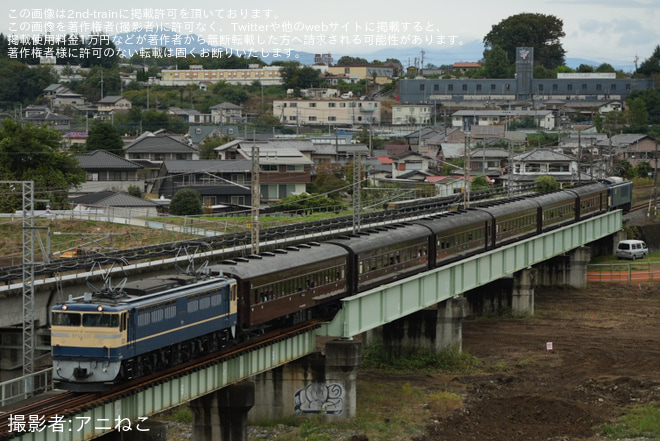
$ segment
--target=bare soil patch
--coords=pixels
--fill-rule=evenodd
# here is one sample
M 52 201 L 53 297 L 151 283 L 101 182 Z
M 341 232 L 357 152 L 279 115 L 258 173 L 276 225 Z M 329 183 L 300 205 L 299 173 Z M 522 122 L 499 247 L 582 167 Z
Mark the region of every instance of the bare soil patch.
M 463 328 L 463 350 L 479 358 L 486 366 L 483 374 L 456 376 L 450 381 L 454 388 L 463 390 L 464 406 L 461 410 L 440 417 L 429 426 L 424 441 L 464 440 L 527 441 L 603 439 L 599 427 L 623 414 L 629 405 L 657 403 L 660 399 L 660 284 L 611 284 L 591 286 L 587 289 L 537 289 L 534 317 L 525 319 L 489 319 L 465 320 Z M 552 351 L 547 351 L 547 342 L 552 342 Z

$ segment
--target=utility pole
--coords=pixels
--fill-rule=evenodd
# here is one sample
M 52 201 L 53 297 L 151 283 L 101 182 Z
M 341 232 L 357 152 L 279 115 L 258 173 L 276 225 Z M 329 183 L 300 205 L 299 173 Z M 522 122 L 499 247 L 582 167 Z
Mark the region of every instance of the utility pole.
M 35 349 L 34 328 L 34 278 L 35 256 L 34 195 L 34 181 L 0 181 L 0 184 L 7 184 L 11 187 L 16 184 L 20 184 L 22 189 L 22 208 L 23 212 L 22 221 L 23 256 L 22 275 L 23 282 L 22 303 L 22 327 L 23 349 L 23 375 L 27 376 L 34 372 L 34 353 Z M 25 392 L 31 395 L 34 389 L 33 379 L 30 377 L 26 379 Z
M 658 140 L 655 140 L 655 156 L 654 179 L 654 185 L 653 198 L 654 214 L 657 214 L 657 191 L 658 169 Z
M 259 174 L 260 170 L 259 157 L 259 148 L 254 143 L 251 150 L 252 159 L 251 170 L 252 179 L 251 186 L 251 196 L 252 200 L 251 207 L 251 242 L 252 254 L 259 254 L 259 222 L 260 200 L 260 183 Z
M 465 186 L 464 197 L 464 209 L 468 209 L 470 201 L 470 190 L 469 186 L 470 184 L 469 180 L 470 176 L 470 136 L 468 132 L 465 139 L 465 152 L 464 175 Z
M 360 215 L 361 211 L 361 167 L 360 154 L 356 151 L 353 155 L 353 233 L 357 234 L 360 229 L 361 219 Z

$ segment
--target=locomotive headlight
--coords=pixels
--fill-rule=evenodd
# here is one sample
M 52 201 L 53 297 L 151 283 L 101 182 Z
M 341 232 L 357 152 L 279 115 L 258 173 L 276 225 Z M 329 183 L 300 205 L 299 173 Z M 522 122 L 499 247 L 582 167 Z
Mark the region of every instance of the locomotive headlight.
M 98 305 L 97 307 L 97 311 L 100 312 L 104 311 L 103 310 L 103 306 L 102 305 Z
M 65 303 L 65 305 L 62 305 L 61 309 L 65 311 L 69 308 L 68 307 Z

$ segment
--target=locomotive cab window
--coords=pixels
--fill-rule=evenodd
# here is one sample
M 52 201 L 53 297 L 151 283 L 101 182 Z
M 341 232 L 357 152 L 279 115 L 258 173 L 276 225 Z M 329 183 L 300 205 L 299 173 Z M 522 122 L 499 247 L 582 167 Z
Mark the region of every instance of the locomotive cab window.
M 61 312 L 52 312 L 52 324 L 56 326 L 75 326 L 77 327 L 81 325 L 81 313 Z
M 84 313 L 83 316 L 83 327 L 106 327 L 106 328 L 119 326 L 119 314 L 99 313 Z

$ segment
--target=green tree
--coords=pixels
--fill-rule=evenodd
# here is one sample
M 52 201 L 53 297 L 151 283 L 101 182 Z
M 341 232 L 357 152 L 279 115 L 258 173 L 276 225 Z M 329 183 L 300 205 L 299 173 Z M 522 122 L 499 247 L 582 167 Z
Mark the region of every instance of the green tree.
M 199 215 L 203 213 L 202 198 L 198 191 L 191 189 L 180 189 L 174 196 L 171 201 L 169 209 L 170 214 L 181 216 L 192 215 Z
M 480 175 L 473 177 L 470 183 L 470 190 L 473 191 L 486 190 L 491 189 L 491 187 L 490 183 L 485 175 Z
M 214 150 L 214 148 L 227 143 L 235 139 L 233 137 L 225 136 L 221 136 L 215 135 L 215 136 L 208 138 L 201 144 L 200 149 L 200 159 L 206 160 L 213 159 L 219 158 Z
M 559 185 L 556 179 L 552 176 L 544 175 L 546 176 L 540 176 L 535 179 L 535 183 L 539 192 L 543 193 L 553 191 L 559 189 Z
M 648 125 L 649 115 L 645 105 L 644 100 L 640 97 L 627 99 L 629 121 L 631 125 L 635 127 L 644 126 Z
M 345 174 L 345 169 L 338 165 L 334 165 L 320 164 L 317 168 L 317 174 L 313 183 L 309 185 L 310 190 L 317 193 L 326 194 L 330 197 L 335 198 L 339 198 L 340 196 L 338 190 L 347 187 L 348 185 L 347 181 L 343 179 Z
M 580 64 L 576 70 L 576 72 L 581 73 L 593 73 L 594 71 L 594 67 L 591 65 L 584 64 Z
M 484 73 L 487 78 L 499 79 L 510 78 L 513 76 L 513 65 L 507 58 L 506 52 L 499 46 L 495 46 L 488 50 L 484 51 Z
M 563 21 L 555 16 L 536 13 L 521 13 L 507 18 L 492 27 L 491 31 L 485 36 L 483 40 L 486 50 L 499 46 L 506 51 L 509 60 L 515 61 L 516 47 L 534 47 L 534 63 L 541 65 L 548 69 L 553 69 L 564 64 L 565 52 L 559 40 L 566 35 L 563 30 Z
M 653 172 L 653 167 L 649 162 L 649 161 L 644 160 L 646 161 L 640 161 L 637 166 L 636 169 L 635 174 L 639 177 L 641 178 L 646 177 L 651 177 Z
M 626 160 L 619 160 L 614 164 L 613 171 L 614 175 L 629 179 L 633 178 L 635 175 L 635 171 L 630 162 Z
M 71 187 L 81 184 L 85 180 L 85 175 L 75 158 L 60 151 L 61 133 L 49 127 L 36 127 L 29 124 L 21 125 L 10 119 L 5 119 L 0 126 L 0 174 L 3 180 L 14 181 L 34 181 L 35 197 L 50 201 L 50 206 L 54 208 L 63 208 L 68 207 L 68 192 Z M 11 212 L 21 207 L 21 198 L 5 191 L 1 191 L 0 210 L 4 212 Z
M 343 56 L 337 61 L 336 65 L 339 66 L 361 66 L 368 65 L 369 63 L 365 58 L 348 56 Z
M 642 63 L 637 70 L 635 74 L 640 76 L 649 77 L 660 74 L 660 45 L 657 45 L 654 50 L 651 56 Z
M 632 101 L 637 99 L 641 99 L 648 114 L 648 124 L 660 124 L 660 88 L 656 87 L 645 90 L 633 90 L 626 101 L 629 108 Z
M 284 62 L 280 72 L 284 89 L 297 89 L 315 87 L 320 84 L 321 80 L 318 70 L 310 66 L 306 66 L 302 67 L 299 62 Z
M 132 196 L 139 198 L 140 198 L 144 197 L 142 191 L 139 186 L 135 185 L 130 185 L 127 189 L 127 193 Z
M 89 131 L 86 146 L 87 151 L 100 150 L 105 150 L 120 156 L 123 154 L 123 142 L 119 130 L 109 123 L 102 122 L 94 124 Z
M 612 65 L 608 63 L 603 63 L 596 67 L 597 68 L 593 71 L 595 72 L 600 73 L 616 73 L 616 71 Z

